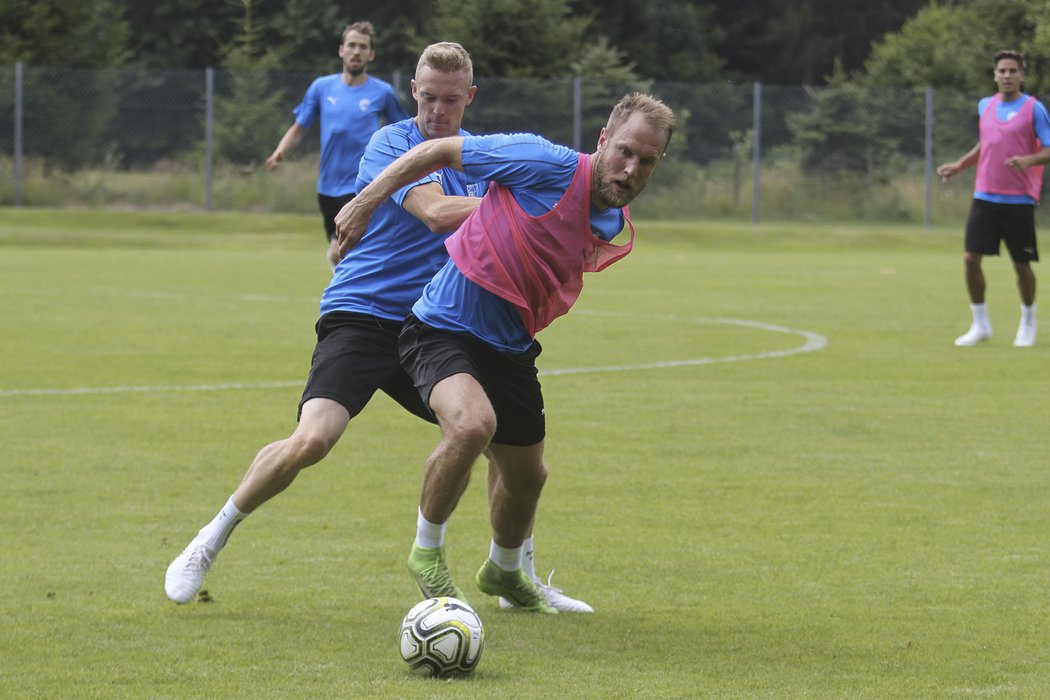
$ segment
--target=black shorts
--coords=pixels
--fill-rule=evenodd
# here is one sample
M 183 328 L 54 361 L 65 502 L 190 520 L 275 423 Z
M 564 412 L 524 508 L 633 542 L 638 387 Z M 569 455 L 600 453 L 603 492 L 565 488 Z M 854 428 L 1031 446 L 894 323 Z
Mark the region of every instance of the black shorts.
M 432 423 L 437 422 L 418 394 L 409 376 L 400 364 L 397 346 L 401 323 L 377 318 L 369 315 L 347 312 L 331 312 L 321 317 L 316 324 L 317 339 L 309 375 L 299 406 L 299 416 L 305 402 L 314 398 L 326 398 L 341 404 L 353 418 L 364 408 L 377 390 L 382 390 L 408 411 Z
M 542 394 L 535 362 L 542 349 L 536 340 L 524 353 L 503 352 L 468 334 L 440 330 L 426 325 L 410 314 L 399 337 L 401 359 L 421 396 L 428 406 L 432 389 L 439 381 L 455 374 L 466 373 L 474 377 L 483 387 L 496 413 L 497 427 L 492 443 L 524 447 L 540 443 L 545 438 L 545 420 Z
M 965 231 L 965 252 L 996 256 L 1000 255 L 1000 242 L 1005 242 L 1013 262 L 1031 262 L 1038 261 L 1034 214 L 1035 205 L 1021 204 L 1005 204 L 973 199 Z
M 335 218 L 341 209 L 357 195 L 352 193 L 335 197 L 326 196 L 318 193 L 318 204 L 323 220 L 328 242 L 336 238 L 336 231 Z

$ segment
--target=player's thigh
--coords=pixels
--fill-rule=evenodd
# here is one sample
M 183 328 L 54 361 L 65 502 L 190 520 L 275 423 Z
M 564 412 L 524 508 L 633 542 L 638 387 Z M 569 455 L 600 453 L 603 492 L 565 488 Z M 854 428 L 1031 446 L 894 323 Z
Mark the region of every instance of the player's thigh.
M 392 376 L 402 371 L 396 350 L 398 323 L 384 321 L 367 315 L 339 312 L 333 312 L 322 317 L 317 323 L 318 339 L 313 355 L 310 371 L 300 404 L 300 412 L 309 399 L 326 398 L 343 405 L 351 419 L 361 411 L 380 387 Z
M 1000 206 L 996 203 L 975 199 L 972 203 L 965 229 L 965 251 L 985 255 L 999 255 L 1001 242 L 1004 232 Z

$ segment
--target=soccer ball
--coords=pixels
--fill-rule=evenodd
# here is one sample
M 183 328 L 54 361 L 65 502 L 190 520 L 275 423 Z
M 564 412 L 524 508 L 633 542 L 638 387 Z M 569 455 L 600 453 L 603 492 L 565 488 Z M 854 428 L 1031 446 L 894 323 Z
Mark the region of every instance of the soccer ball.
M 475 670 L 484 647 L 484 630 L 479 616 L 467 603 L 452 597 L 429 598 L 415 605 L 407 614 L 401 624 L 399 635 L 401 655 L 412 670 L 423 675 L 440 677 L 468 675 Z

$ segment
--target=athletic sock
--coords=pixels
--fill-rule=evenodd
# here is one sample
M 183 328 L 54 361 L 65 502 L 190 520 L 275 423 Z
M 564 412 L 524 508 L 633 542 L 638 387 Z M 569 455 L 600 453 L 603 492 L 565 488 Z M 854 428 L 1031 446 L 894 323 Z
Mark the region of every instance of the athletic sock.
M 523 544 L 522 551 L 522 568 L 525 574 L 531 579 L 536 580 L 534 557 L 534 536 L 529 536 Z
M 1036 325 L 1036 304 L 1034 303 L 1029 306 L 1022 304 L 1021 307 L 1021 325 L 1026 326 L 1032 326 Z
M 990 323 L 987 305 L 986 303 L 982 303 L 978 304 L 970 304 L 973 317 L 974 326 L 975 325 L 981 328 L 988 328 Z
M 232 495 L 212 521 L 199 531 L 197 539 L 215 553 L 224 547 L 233 530 L 248 514 L 242 512 L 233 504 Z
M 501 569 L 505 571 L 513 571 L 522 568 L 522 547 L 511 548 L 511 549 L 501 547 L 492 541 L 490 545 L 490 550 L 489 559 Z
M 447 522 L 439 524 L 432 523 L 425 518 L 420 509 L 418 512 L 416 537 L 415 544 L 420 547 L 430 549 L 439 548 L 443 546 L 444 538 L 447 527 Z

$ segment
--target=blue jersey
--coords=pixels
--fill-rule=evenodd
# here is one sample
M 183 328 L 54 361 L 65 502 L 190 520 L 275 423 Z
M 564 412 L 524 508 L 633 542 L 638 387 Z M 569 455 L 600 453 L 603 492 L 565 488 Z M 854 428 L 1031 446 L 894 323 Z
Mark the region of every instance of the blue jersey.
M 578 163 L 578 154 L 575 150 L 555 144 L 533 134 L 471 136 L 463 140 L 462 161 L 464 172 L 476 178 L 498 182 L 510 190 L 519 206 L 529 215 L 538 216 L 550 211 L 561 199 L 574 177 Z M 523 353 L 533 342 L 514 305 L 473 283 L 461 273 L 452 261 L 448 260 L 424 291 L 422 296 L 412 309 L 414 315 L 430 326 L 470 334 L 503 351 Z M 593 232 L 604 240 L 610 240 L 623 229 L 624 222 L 620 208 L 597 210 L 591 207 L 591 224 Z
M 308 89 L 301 104 L 293 110 L 297 124 L 308 129 L 320 119 L 320 141 L 321 149 L 317 189 L 320 194 L 333 197 L 355 193 L 359 162 L 370 137 L 385 123 L 400 121 L 410 116 L 401 106 L 391 85 L 370 75 L 360 86 L 346 86 L 340 73 L 317 78 Z
M 1044 104 L 1037 100 L 1033 107 L 1032 118 L 1035 135 L 1039 140 L 1044 148 L 1050 145 L 1050 116 Z M 986 201 L 1007 204 L 1036 204 L 1035 199 L 1026 195 L 1006 195 L 976 191 L 973 197 Z M 1019 98 L 1010 102 L 999 102 L 996 116 L 1000 122 L 1006 122 L 1013 118 L 1018 112 L 1026 99 L 1036 99 L 1026 94 L 1022 94 Z M 978 114 L 983 115 L 993 96 L 989 96 L 980 101 L 978 107 Z
M 436 234 L 402 207 L 411 188 L 434 181 L 441 185 L 446 195 L 482 197 L 488 183 L 451 168 L 445 168 L 406 186 L 396 192 L 376 209 L 362 238 L 337 265 L 330 283 L 322 295 L 320 309 L 322 315 L 334 311 L 351 311 L 399 321 L 405 318 L 426 284 L 449 258 L 443 242 L 450 233 Z M 371 182 L 384 168 L 409 149 L 425 140 L 412 118 L 383 127 L 372 136 L 361 162 L 357 184 L 362 188 Z

